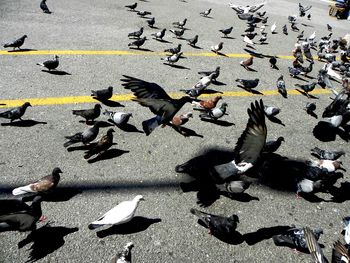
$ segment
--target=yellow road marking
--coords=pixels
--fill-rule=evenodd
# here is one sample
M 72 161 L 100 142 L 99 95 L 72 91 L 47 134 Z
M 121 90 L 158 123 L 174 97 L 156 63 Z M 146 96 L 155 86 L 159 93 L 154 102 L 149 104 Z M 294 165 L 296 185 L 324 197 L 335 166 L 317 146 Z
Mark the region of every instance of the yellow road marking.
M 0 99 L 0 108 L 5 108 L 16 107 L 21 105 L 25 102 L 30 102 L 32 106 L 58 105 L 68 104 L 89 103 L 98 103 L 98 101 L 94 99 L 90 96 L 70 96 L 68 97 L 59 97 L 37 98 L 11 99 L 12 100 L 1 100 Z M 253 94 L 245 91 L 227 91 L 220 95 L 227 97 L 242 97 L 257 96 Z M 131 94 L 118 94 L 113 96 L 110 100 L 117 101 L 130 101 L 134 96 Z M 331 94 L 330 90 L 322 89 L 316 89 L 309 94 L 317 95 L 326 94 Z M 278 94 L 277 90 L 265 90 L 260 92 L 267 96 L 279 95 Z M 169 93 L 169 95 L 175 98 L 181 97 L 185 93 L 176 92 L 172 93 Z M 288 90 L 288 95 L 302 95 L 296 90 Z M 210 97 L 215 96 L 212 94 L 204 94 L 200 97 Z M 7 104 L 5 105 L 1 105 L 2 104 Z

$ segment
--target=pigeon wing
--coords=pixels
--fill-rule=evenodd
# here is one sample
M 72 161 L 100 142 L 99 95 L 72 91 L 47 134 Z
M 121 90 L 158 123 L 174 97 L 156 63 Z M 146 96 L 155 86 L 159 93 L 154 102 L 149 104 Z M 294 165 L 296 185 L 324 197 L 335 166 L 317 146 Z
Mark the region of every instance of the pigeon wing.
M 350 257 L 347 249 L 340 241 L 336 241 L 333 246 L 334 246 L 332 254 L 332 261 L 330 262 L 350 262 Z
M 328 262 L 326 261 L 322 250 L 315 237 L 313 232 L 310 228 L 306 227 L 305 229 L 304 227 L 304 233 L 307 245 L 308 248 L 312 257 L 313 258 L 315 263 L 324 263 Z
M 130 220 L 134 214 L 134 213 L 136 209 L 134 202 L 130 201 L 124 201 L 119 204 L 107 212 L 95 221 L 100 223 L 107 224 L 117 224 L 126 222 Z
M 172 102 L 165 99 L 154 99 L 150 98 L 142 99 L 144 98 L 140 99 L 134 99 L 141 105 L 147 107 L 151 110 L 151 112 L 159 116 L 162 116 L 164 120 L 165 119 L 173 117 L 173 116 L 178 110 Z

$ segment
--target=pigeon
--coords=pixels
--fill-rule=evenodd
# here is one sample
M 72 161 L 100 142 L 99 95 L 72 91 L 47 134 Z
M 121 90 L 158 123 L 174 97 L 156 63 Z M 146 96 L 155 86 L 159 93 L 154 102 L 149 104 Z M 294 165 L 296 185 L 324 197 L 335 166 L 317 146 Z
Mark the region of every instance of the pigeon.
M 150 18 L 152 19 L 147 20 L 147 23 L 149 27 L 153 28 L 155 23 L 155 17 Z
M 133 200 L 129 201 L 123 201 L 100 217 L 95 221 L 90 224 L 89 224 L 88 228 L 91 230 L 107 225 L 118 225 L 126 223 L 132 220 L 132 218 L 133 218 L 140 201 L 144 200 L 143 196 L 141 195 L 137 195 Z
M 300 73 L 301 75 L 301 70 L 297 68 L 292 67 L 288 67 L 289 73 L 291 77 L 295 77 L 299 75 Z
M 148 11 L 138 11 L 137 14 L 138 15 L 141 17 L 144 17 L 148 15 L 152 15 L 152 13 Z
M 207 111 L 212 109 L 215 108 L 218 102 L 218 101 L 222 99 L 222 96 L 217 96 L 212 99 L 204 101 L 193 101 L 192 104 L 196 107 L 193 109 L 198 110 L 202 110 Z
M 308 93 L 312 91 L 313 91 L 317 84 L 317 82 L 313 82 L 309 84 L 300 85 L 302 84 L 296 84 L 294 85 L 300 88 L 304 91 L 308 98 L 310 97 Z
M 57 68 L 59 64 L 59 62 L 58 58 L 59 58 L 56 54 L 53 60 L 48 60 L 42 63 L 37 63 L 37 65 L 47 68 L 49 71 L 53 70 Z
M 248 59 L 240 61 L 240 65 L 242 66 L 247 70 L 249 70 L 249 68 L 252 64 L 253 66 L 253 58 L 255 57 L 251 56 L 248 58 Z
M 185 39 L 188 43 L 190 46 L 195 47 L 196 47 L 196 43 L 198 42 L 198 35 L 195 35 L 193 38 L 189 39 Z
M 128 44 L 129 47 L 136 46 L 138 50 L 143 44 L 144 44 L 147 39 L 148 38 L 145 37 L 138 39 Z
M 334 172 L 340 169 L 343 170 L 345 169 L 341 166 L 342 164 L 342 162 L 337 160 L 309 160 L 311 161 L 307 161 L 307 165 L 311 166 L 312 167 L 317 167 L 321 169 L 325 169 L 329 172 Z
M 335 160 L 339 159 L 342 155 L 345 155 L 345 152 L 343 151 L 331 151 L 323 150 L 317 147 L 313 147 L 315 148 L 311 149 L 311 154 L 322 160 Z
M 212 51 L 217 54 L 218 54 L 218 53 L 223 47 L 223 42 L 220 42 L 219 44 L 212 46 L 211 47 L 211 51 Z
M 110 99 L 112 97 L 113 93 L 113 87 L 111 86 L 110 85 L 107 89 L 97 90 L 96 91 L 92 90 L 91 91 L 92 94 L 91 95 L 93 98 L 102 101 L 106 101 Z
M 209 229 L 209 233 L 215 236 L 229 236 L 234 233 L 237 227 L 238 222 L 239 224 L 239 219 L 237 215 L 233 215 L 229 217 L 227 217 L 206 213 L 193 208 L 191 208 L 190 211 L 192 214 L 198 217 L 198 221 L 202 223 L 205 227 Z
M 230 3 L 229 2 L 229 6 L 239 14 L 245 14 L 251 12 L 253 12 L 252 13 L 257 11 L 265 5 L 265 2 L 262 3 L 257 5 L 248 6 L 250 5 L 244 6 L 240 6 Z
M 283 75 L 282 75 L 278 78 L 277 82 L 276 86 L 277 85 L 278 92 L 285 98 L 287 98 L 287 91 L 285 86 L 285 82 L 283 78 Z
M 200 79 L 192 88 L 192 89 L 196 88 L 194 89 L 199 89 L 203 90 L 209 86 L 212 82 L 213 77 L 216 75 L 216 72 L 212 72 L 209 76 L 205 76 Z
M 219 66 L 213 71 L 201 71 L 197 73 L 204 76 L 208 76 L 212 74 L 212 73 L 216 73 L 212 76 L 212 80 L 217 81 L 215 80 L 219 77 L 220 73 L 220 68 Z
M 51 14 L 52 13 L 49 9 L 46 3 L 46 0 L 42 0 L 40 4 L 40 7 L 43 12 L 47 14 Z
M 303 251 L 307 250 L 307 246 L 304 234 L 304 230 L 305 229 L 292 227 L 281 234 L 273 236 L 273 240 L 276 246 L 287 246 L 293 248 L 297 248 L 295 249 Z M 323 234 L 323 230 L 321 229 L 317 229 L 313 231 L 313 232 L 317 240 L 319 239 L 321 234 Z
M 311 61 L 308 67 L 300 67 L 301 71 L 302 70 L 301 74 L 305 75 L 305 76 L 312 71 L 313 67 L 314 61 Z
M 332 25 L 331 27 L 328 23 L 327 26 L 327 30 L 331 32 L 332 32 Z
M 249 79 L 236 79 L 235 81 L 239 83 L 243 86 L 243 88 L 249 91 L 250 91 L 255 88 L 256 88 L 259 82 L 259 79 L 247 80 Z
M 206 17 L 210 14 L 212 9 L 210 8 L 205 11 L 201 12 L 200 11 L 200 15 L 204 16 L 205 17 Z
M 131 241 L 124 246 L 123 250 L 117 253 L 116 256 L 113 257 L 110 263 L 131 263 L 131 251 L 134 246 L 134 245 Z
M 183 125 L 187 123 L 191 117 L 192 118 L 193 118 L 193 114 L 191 112 L 187 112 L 189 113 L 174 116 L 170 123 L 173 127 L 175 126 L 179 128 Z
M 180 52 L 181 50 L 182 44 L 178 44 L 178 46 L 173 48 L 167 49 L 166 49 L 163 51 L 169 53 L 173 54 L 176 54 Z
M 114 112 L 106 110 L 105 111 L 103 114 L 109 117 L 116 125 L 121 126 L 125 125 L 129 121 L 130 117 L 133 117 L 132 113 L 116 112 Z
M 61 169 L 57 167 L 55 168 L 54 168 L 51 174 L 44 177 L 34 183 L 29 184 L 25 186 L 19 187 L 14 189 L 12 192 L 13 195 L 20 195 L 30 193 L 47 193 L 53 190 L 57 185 L 60 179 L 60 173 L 62 173 Z
M 311 9 L 312 6 L 305 6 L 307 7 L 302 6 L 299 2 L 299 16 L 301 17 L 305 16 L 306 12 Z
M 275 56 L 274 56 L 269 59 L 270 67 L 276 69 L 277 69 L 276 62 L 277 64 L 277 60 Z
M 129 5 L 124 6 L 130 9 L 128 10 L 135 11 L 136 8 L 138 4 L 137 3 L 136 1 L 135 3 L 130 5 Z
M 307 102 L 307 103 L 304 109 L 307 113 L 308 114 L 314 116 L 315 116 L 314 110 L 315 112 L 316 108 L 316 104 L 312 102 Z
M 311 14 L 310 12 L 307 16 L 307 19 L 310 20 L 311 20 Z
M 325 263 L 329 261 L 325 258 L 325 257 L 321 248 L 317 241 L 316 237 L 314 233 L 309 227 L 305 227 L 304 230 L 304 234 L 307 246 L 312 258 L 313 258 L 314 262 L 319 263 Z
M 210 171 L 212 175 L 223 180 L 227 180 L 228 178 L 243 174 L 255 165 L 265 144 L 267 133 L 267 129 L 265 121 L 264 105 L 262 100 L 253 102 L 250 107 L 247 111 L 249 116 L 249 119 L 246 127 L 244 131 L 238 140 L 235 149 L 234 148 L 235 158 L 231 162 L 218 165 L 214 166 L 212 170 Z
M 161 60 L 163 60 L 167 62 L 172 65 L 173 64 L 179 61 L 179 59 L 183 53 L 184 52 L 180 52 L 175 54 L 174 54 L 170 56 L 168 56 L 165 58 L 161 58 Z
M 120 80 L 125 83 L 123 83 L 124 88 L 132 91 L 137 98 L 131 100 L 138 102 L 141 105 L 150 109 L 156 116 L 156 117 L 147 120 L 142 123 L 143 129 L 147 136 L 158 126 L 162 124 L 166 124 L 172 120 L 172 119 L 185 103 L 190 103 L 194 100 L 187 96 L 182 97 L 179 99 L 173 99 L 166 93 L 164 89 L 157 84 L 156 83 L 152 83 L 129 76 L 124 75 L 122 76 L 126 78 Z
M 296 25 L 296 23 L 292 22 L 291 25 L 291 29 L 294 31 L 299 31 L 299 29 Z
M 163 38 L 165 35 L 166 29 L 165 28 L 160 31 L 152 34 L 152 36 L 153 36 L 157 39 L 163 39 Z
M 264 17 L 266 13 L 266 11 L 262 12 L 257 12 L 257 15 L 260 17 Z
M 102 106 L 100 104 L 96 104 L 95 103 L 94 108 L 90 109 L 76 110 L 72 110 L 73 115 L 79 116 L 83 117 L 86 121 L 87 123 L 89 120 L 93 121 L 100 116 Z
M 254 43 L 249 37 L 245 35 L 243 39 L 243 41 L 248 45 L 252 45 L 250 46 L 254 45 Z
M 178 38 L 179 38 L 184 34 L 185 30 L 185 29 L 178 30 L 174 30 L 170 29 L 169 31 L 175 35 L 177 39 Z
M 224 34 L 224 37 L 226 37 L 226 39 L 231 32 L 232 32 L 233 28 L 234 27 L 230 27 L 230 28 L 220 30 L 218 31 Z
M 22 37 L 12 42 L 8 43 L 7 43 L 3 46 L 4 48 L 13 47 L 13 49 L 14 51 L 16 47 L 17 48 L 20 50 L 20 48 L 24 43 L 24 42 L 27 37 L 27 35 L 23 35 Z
M 350 243 L 350 217 L 345 217 L 343 218 L 344 230 L 344 238 L 347 245 L 349 245 Z
M 276 21 L 271 27 L 271 33 L 274 34 L 276 33 L 276 27 L 277 29 L 276 23 Z
M 269 106 L 265 105 L 264 110 L 266 116 L 269 117 L 273 117 L 279 114 L 280 112 L 280 108 L 272 106 Z
M 340 241 L 336 241 L 333 245 L 332 262 L 337 263 L 349 263 L 350 261 L 350 255 L 348 250 Z
M 111 127 L 109 130 L 108 128 L 107 134 L 101 137 L 97 143 L 97 144 L 92 147 L 87 151 L 85 153 L 84 158 L 87 159 L 88 159 L 94 155 L 100 155 L 107 151 L 113 144 L 113 133 L 114 131 Z
M 173 22 L 172 24 L 180 28 L 183 28 L 185 25 L 187 21 L 187 18 L 184 19 L 184 20 L 177 22 Z
M 241 181 L 232 181 L 222 184 L 217 184 L 215 185 L 218 191 L 223 192 L 225 192 L 231 194 L 239 194 L 243 193 L 246 189 L 248 189 L 251 184 L 251 182 Z
M 33 200 L 31 206 L 29 206 L 20 200 L 12 200 L 6 199 L 0 200 L 0 205 L 1 209 L 0 214 L 0 231 L 14 230 L 23 231 L 31 231 L 36 229 L 36 224 L 39 220 L 43 220 L 41 206 L 42 196 L 36 196 Z
M 71 136 L 65 136 L 66 139 L 68 139 L 68 141 L 64 143 L 64 147 L 67 147 L 73 144 L 81 142 L 82 143 L 85 145 L 88 144 L 94 140 L 95 140 L 99 132 L 99 129 L 101 122 L 95 122 L 93 126 L 86 129 L 82 132 L 77 133 Z
M 261 38 L 259 40 L 260 43 L 262 44 L 266 42 L 267 40 L 267 34 L 265 33 L 263 33 Z
M 265 24 L 264 26 L 263 24 L 260 28 L 261 35 L 262 34 L 267 34 L 265 32 L 266 28 Z
M 143 33 L 144 28 L 142 27 L 137 31 L 135 31 L 128 34 L 128 37 L 131 37 L 139 39 Z
M 226 110 L 228 105 L 224 102 L 219 108 L 215 108 L 205 112 L 199 115 L 200 118 L 203 119 L 210 119 L 217 120 L 222 117 L 226 114 Z
M 306 194 L 312 193 L 319 190 L 323 188 L 324 186 L 323 182 L 321 180 L 313 181 L 309 179 L 305 178 L 303 178 L 303 179 L 297 182 L 297 186 L 296 197 L 299 198 L 300 198 L 300 193 L 308 193 Z
M 284 139 L 284 137 L 278 137 L 277 140 L 273 140 L 269 141 L 266 142 L 264 148 L 263 146 L 262 152 L 268 153 L 272 153 L 276 152 L 281 145 L 282 141 L 286 141 Z
M 10 119 L 10 122 L 14 122 L 12 121 L 18 119 L 22 121 L 22 117 L 24 115 L 27 108 L 28 107 L 32 105 L 28 102 L 25 102 L 22 106 L 3 112 L 0 113 L 0 118 L 3 118 Z
M 282 27 L 283 33 L 283 34 L 288 35 L 288 32 L 287 25 L 285 25 Z

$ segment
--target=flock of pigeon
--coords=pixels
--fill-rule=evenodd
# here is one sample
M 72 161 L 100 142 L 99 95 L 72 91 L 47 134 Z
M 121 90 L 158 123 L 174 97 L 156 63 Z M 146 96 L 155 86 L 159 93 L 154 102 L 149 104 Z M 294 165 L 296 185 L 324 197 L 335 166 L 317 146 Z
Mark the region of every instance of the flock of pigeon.
M 336 132 L 340 130 L 349 136 L 350 98 L 350 89 L 348 77 L 350 77 L 350 43 L 344 38 L 332 39 L 332 27 L 328 25 L 329 34 L 316 41 L 316 31 L 309 37 L 304 36 L 304 31 L 298 27 L 298 16 L 288 16 L 287 24 L 281 26 L 283 34 L 288 34 L 288 30 L 298 33 L 293 53 L 294 59 L 289 68 L 289 73 L 292 78 L 307 77 L 313 70 L 314 58 L 312 50 L 316 52 L 318 60 L 324 62 L 324 66 L 318 72 L 316 81 L 306 84 L 296 84 L 300 92 L 309 98 L 315 97 L 310 94 L 317 85 L 332 90 L 334 97 L 331 103 L 324 109 L 322 127 Z M 215 184 L 214 191 L 231 195 L 241 195 L 252 183 L 245 178 L 250 176 L 254 177 L 272 163 L 267 160 L 272 158 L 285 138 L 281 137 L 273 141 L 266 141 L 267 133 L 266 119 L 276 122 L 280 108 L 264 105 L 264 101 L 260 100 L 250 104 L 248 111 L 248 122 L 234 149 L 234 158 L 227 162 L 209 163 L 205 170 L 211 184 Z M 130 90 L 135 96 L 132 100 L 149 109 L 156 116 L 142 122 L 143 131 L 148 136 L 159 126 L 169 126 L 184 136 L 191 136 L 190 130 L 182 127 L 194 116 L 192 112 L 181 114 L 177 114 L 186 103 L 191 103 L 194 110 L 200 111 L 199 119 L 215 122 L 226 115 L 227 103 L 216 106 L 223 96 L 216 96 L 207 100 L 199 99 L 200 95 L 207 93 L 209 85 L 216 82 L 220 75 L 220 66 L 213 70 L 198 72 L 202 77 L 191 89 L 183 90 L 184 96 L 178 99 L 171 98 L 163 88 L 157 84 L 126 75 L 121 79 L 122 85 L 126 90 Z M 35 231 L 37 222 L 47 219 L 42 215 L 41 202 L 54 191 L 60 180 L 61 169 L 56 166 L 50 174 L 33 183 L 13 189 L 12 194 L 16 196 L 33 196 L 32 203 L 29 207 L 22 199 L 8 199 L 0 200 L 0 231 L 16 230 L 21 231 Z M 284 160 L 282 165 L 289 165 L 292 187 L 298 197 L 321 191 L 328 192 L 334 185 L 340 176 L 338 171 L 343 169 L 342 162 L 338 160 L 345 152 L 340 150 L 336 151 L 328 151 L 315 147 L 311 152 L 318 160 Z M 72 114 L 82 117 L 86 123 L 93 125 L 80 132 L 66 137 L 65 147 L 80 143 L 88 147 L 84 159 L 104 155 L 113 144 L 113 131 L 112 127 L 98 141 L 94 142 L 104 121 L 94 121 L 100 117 L 102 106 L 98 102 L 92 109 L 73 110 Z M 321 229 L 298 228 L 294 227 L 272 237 L 277 246 L 288 246 L 303 251 L 310 251 L 315 262 L 328 262 L 317 241 L 323 232 Z M 243 33 L 243 41 L 248 49 L 259 44 L 263 45 L 267 40 L 269 30 L 266 25 L 268 18 L 266 12 L 258 12 L 265 4 L 250 6 L 239 6 L 230 4 L 239 19 L 246 21 L 247 27 Z M 131 200 L 122 202 L 91 223 L 88 228 L 92 230 L 100 227 L 123 224 L 132 220 L 140 201 L 144 200 L 143 196 L 138 195 Z M 193 208 L 189 211 L 216 237 L 234 236 L 239 220 L 238 216 L 225 217 L 206 213 Z M 350 242 L 350 218 L 344 217 L 346 245 L 337 240 L 334 244 L 332 262 L 350 262 L 350 254 L 348 249 Z M 186 41 L 191 47 L 197 47 L 198 35 L 188 39 L 182 38 L 188 18 L 172 23 L 175 29 L 168 30 L 178 39 Z M 114 126 L 121 127 L 126 126 L 133 113 L 115 112 L 106 109 L 103 113 Z M 12 121 L 21 120 L 31 102 L 26 102 L 22 106 L 0 113 L 0 117 Z M 176 172 L 189 174 L 202 173 L 204 168 L 196 165 L 197 157 L 176 167 Z M 148 11 L 137 10 L 138 2 L 124 7 L 147 21 L 148 26 L 153 29 L 157 19 Z M 174 66 L 183 55 L 181 51 L 182 43 L 163 51 L 171 54 L 163 59 L 168 66 Z M 129 33 L 127 37 L 134 39 L 127 46 L 138 49 L 147 41 L 142 26 L 139 30 Z M 113 97 L 113 86 L 106 89 L 91 91 L 91 96 L 104 105 Z M 239 86 L 248 92 L 260 94 L 255 89 L 259 84 L 259 78 L 254 79 L 235 79 Z M 113 262 L 131 262 L 131 250 L 134 244 L 130 242 L 114 257 Z M 276 82 L 276 88 L 283 98 L 288 99 L 288 94 L 283 75 L 279 75 Z M 59 57 L 37 64 L 51 71 L 56 70 L 59 65 Z M 258 53 L 251 51 L 247 59 L 241 61 L 240 65 L 249 71 Z M 6 48 L 20 49 L 28 36 L 25 35 L 20 38 L 3 46 Z M 299 3 L 299 17 L 311 18 L 310 7 L 305 7 Z M 315 113 L 316 105 L 313 101 L 305 104 L 305 110 L 308 114 L 317 118 Z M 223 41 L 209 48 L 217 55 L 222 55 Z M 157 41 L 163 41 L 166 28 L 150 35 Z M 229 38 L 233 27 L 218 30 L 223 34 L 222 38 Z M 278 69 L 276 56 L 268 56 L 271 68 Z M 41 1 L 40 7 L 44 13 L 51 14 L 45 0 Z M 198 14 L 207 18 L 212 12 L 210 8 Z M 271 34 L 276 34 L 277 26 L 275 22 L 270 29 Z M 341 90 L 336 90 L 333 83 L 341 83 Z M 338 51 L 340 55 L 340 60 L 335 56 Z M 253 40 L 259 35 L 259 40 Z

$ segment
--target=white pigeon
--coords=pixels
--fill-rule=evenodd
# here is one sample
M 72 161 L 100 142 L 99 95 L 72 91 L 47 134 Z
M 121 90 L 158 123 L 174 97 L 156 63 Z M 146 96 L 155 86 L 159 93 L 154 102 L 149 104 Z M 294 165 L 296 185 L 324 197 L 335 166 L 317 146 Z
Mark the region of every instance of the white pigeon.
M 205 76 L 200 79 L 192 88 L 193 90 L 193 88 L 200 89 L 204 89 L 209 86 L 212 82 L 212 78 L 216 75 L 216 72 L 212 72 L 209 76 Z
M 329 63 L 325 65 L 325 70 L 327 70 L 327 74 L 331 77 L 339 80 L 342 80 L 342 78 L 339 74 L 334 71 L 332 67 L 333 67 L 333 64 L 331 63 Z
M 130 117 L 134 117 L 132 115 L 132 113 L 118 112 L 114 112 L 106 110 L 105 111 L 103 114 L 109 117 L 115 124 L 120 125 L 124 125 L 128 122 Z
M 254 43 L 248 36 L 244 36 L 244 37 L 243 41 L 248 44 L 250 45 L 254 45 Z
M 271 33 L 275 33 L 276 27 L 277 29 L 276 23 L 276 21 L 271 27 Z
M 312 42 L 315 38 L 316 36 L 316 34 L 315 30 L 310 36 L 308 39 L 310 39 L 308 40 Z
M 212 46 L 211 47 L 211 51 L 216 52 L 214 53 L 218 53 L 223 47 L 223 42 L 220 42 L 219 44 Z
M 137 208 L 140 201 L 144 199 L 142 195 L 137 195 L 133 200 L 129 201 L 124 201 L 120 203 L 116 206 L 110 210 L 88 226 L 90 230 L 106 225 L 118 225 L 123 224 L 128 222 L 133 218 Z
M 266 26 L 264 25 L 263 24 L 260 28 L 260 32 L 263 33 L 265 32 Z

